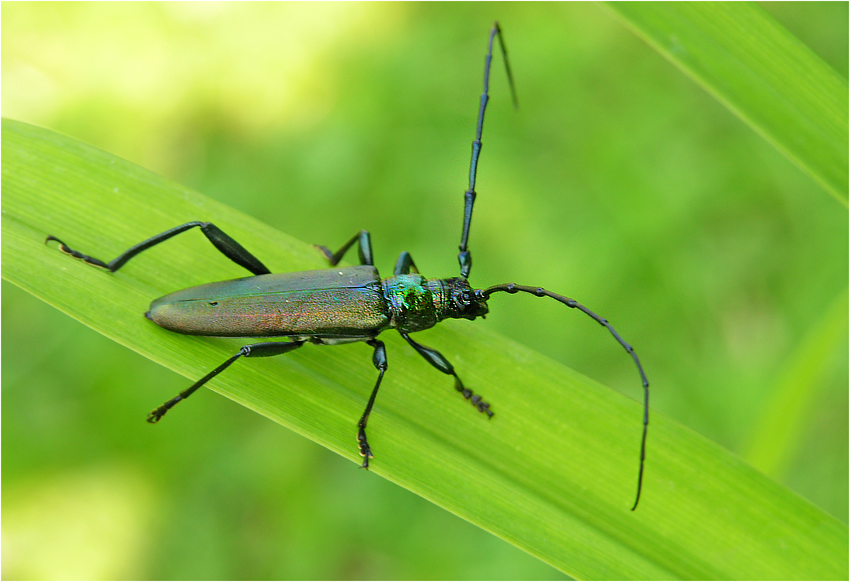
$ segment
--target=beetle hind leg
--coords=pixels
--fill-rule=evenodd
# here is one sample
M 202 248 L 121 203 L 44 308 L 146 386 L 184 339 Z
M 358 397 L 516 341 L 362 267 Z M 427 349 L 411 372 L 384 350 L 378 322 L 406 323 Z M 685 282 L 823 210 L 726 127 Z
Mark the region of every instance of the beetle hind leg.
M 125 263 L 140 253 L 183 232 L 193 228 L 198 227 L 212 244 L 223 254 L 228 258 L 256 275 L 269 274 L 269 269 L 236 241 L 213 224 L 208 222 L 193 221 L 168 230 L 152 237 L 135 245 L 108 263 L 70 248 L 62 241 L 54 236 L 50 235 L 46 238 L 45 243 L 52 241 L 58 242 L 61 251 L 90 265 L 96 266 L 114 272 L 121 268 Z

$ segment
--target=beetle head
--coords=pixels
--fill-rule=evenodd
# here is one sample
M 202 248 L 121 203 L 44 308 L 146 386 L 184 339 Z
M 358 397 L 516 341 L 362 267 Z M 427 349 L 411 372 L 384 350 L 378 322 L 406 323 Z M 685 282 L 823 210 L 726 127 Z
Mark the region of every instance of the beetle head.
M 449 285 L 450 310 L 452 318 L 462 318 L 473 320 L 477 317 L 485 317 L 489 310 L 487 303 L 487 299 L 480 290 L 474 290 L 465 278 L 452 278 L 444 281 Z

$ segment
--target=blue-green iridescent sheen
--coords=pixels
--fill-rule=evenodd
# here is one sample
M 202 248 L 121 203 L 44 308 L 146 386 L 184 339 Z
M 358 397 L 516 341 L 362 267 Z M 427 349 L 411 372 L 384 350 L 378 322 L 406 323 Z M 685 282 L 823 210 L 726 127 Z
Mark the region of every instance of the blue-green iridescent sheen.
M 428 279 L 418 274 L 407 274 L 394 276 L 383 281 L 384 293 L 385 297 L 389 303 L 392 316 L 392 327 L 406 333 L 420 331 L 432 327 L 437 323 L 448 316 L 447 311 L 448 298 L 442 281 L 438 279 Z
M 380 278 L 376 269 L 370 266 L 342 268 L 292 273 L 270 274 L 212 283 L 181 290 L 155 300 L 151 305 L 149 316 L 155 323 L 169 330 L 190 335 L 233 337 L 271 337 L 319 335 L 323 337 L 368 338 L 391 326 Z

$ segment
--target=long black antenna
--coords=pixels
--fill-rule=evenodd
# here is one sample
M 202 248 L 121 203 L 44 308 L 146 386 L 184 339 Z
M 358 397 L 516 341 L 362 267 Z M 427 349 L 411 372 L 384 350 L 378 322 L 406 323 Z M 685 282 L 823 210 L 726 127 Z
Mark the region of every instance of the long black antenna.
M 646 442 L 649 419 L 649 383 L 635 351 L 614 329 L 606 320 L 583 305 L 574 300 L 539 287 L 524 286 L 508 283 L 493 286 L 479 292 L 483 299 L 487 299 L 492 294 L 498 292 L 505 292 L 513 294 L 519 292 L 524 292 L 540 297 L 550 297 L 571 308 L 577 308 L 600 324 L 607 328 L 614 337 L 632 357 L 638 369 L 644 389 L 644 410 L 643 431 L 640 454 L 640 461 L 636 499 L 631 511 L 636 509 L 640 498 L 644 468 Z
M 518 105 L 514 84 L 507 56 L 507 52 L 501 30 L 498 22 L 494 22 L 490 35 L 488 50 L 485 60 L 484 83 L 484 90 L 480 98 L 480 102 L 475 139 L 472 143 L 472 152 L 469 176 L 469 187 L 465 194 L 464 216 L 461 240 L 459 247 L 460 252 L 458 256 L 462 278 L 468 279 L 472 264 L 471 255 L 467 248 L 472 211 L 476 196 L 475 188 L 478 160 L 482 145 L 482 136 L 484 116 L 489 97 L 488 93 L 489 85 L 489 78 L 494 40 L 497 35 L 504 60 L 513 102 L 515 109 Z

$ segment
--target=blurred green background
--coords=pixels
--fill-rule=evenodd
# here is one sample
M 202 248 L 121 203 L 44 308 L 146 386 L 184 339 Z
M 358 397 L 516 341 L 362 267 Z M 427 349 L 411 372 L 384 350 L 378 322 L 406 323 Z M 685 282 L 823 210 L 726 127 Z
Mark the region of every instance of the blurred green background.
M 389 274 L 399 252 L 408 249 L 428 276 L 454 276 L 462 208 L 488 31 L 494 18 L 503 24 L 521 109 L 513 111 L 500 58 L 494 64 L 470 246 L 475 260 L 471 281 L 478 286 L 510 281 L 544 286 L 576 298 L 603 315 L 637 348 L 652 383 L 652 413 L 668 415 L 723 445 L 846 523 L 848 518 L 847 210 L 754 132 L 634 35 L 608 7 L 594 4 L 267 4 L 3 3 L 2 8 L 2 115 L 58 130 L 145 166 L 304 240 L 336 247 L 362 227 L 371 231 L 377 266 Z M 170 422 L 153 429 L 142 419 L 151 408 L 188 385 L 188 381 L 123 348 L 4 282 L 2 300 L 3 578 L 225 578 L 544 579 L 563 575 L 507 543 L 210 391 Z M 631 361 L 596 323 L 548 302 L 518 297 L 496 303 L 485 324 L 637 399 L 641 396 Z M 848 70 L 847 3 L 781 3 L 762 6 L 845 78 Z M 437 373 L 418 380 L 425 389 L 451 389 Z M 652 471 L 652 434 L 650 429 L 647 471 Z M 516 386 L 533 398 L 534 386 Z

